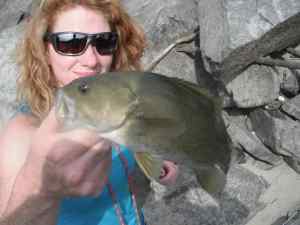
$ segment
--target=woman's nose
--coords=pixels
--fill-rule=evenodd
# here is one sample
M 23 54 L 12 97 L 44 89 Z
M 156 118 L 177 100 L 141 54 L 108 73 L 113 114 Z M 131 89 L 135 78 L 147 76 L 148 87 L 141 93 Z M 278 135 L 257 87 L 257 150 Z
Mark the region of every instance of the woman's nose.
M 79 56 L 80 63 L 85 66 L 93 68 L 94 67 L 96 67 L 99 62 L 98 61 L 98 54 L 96 48 L 91 45 L 88 45 L 88 46 L 83 54 Z

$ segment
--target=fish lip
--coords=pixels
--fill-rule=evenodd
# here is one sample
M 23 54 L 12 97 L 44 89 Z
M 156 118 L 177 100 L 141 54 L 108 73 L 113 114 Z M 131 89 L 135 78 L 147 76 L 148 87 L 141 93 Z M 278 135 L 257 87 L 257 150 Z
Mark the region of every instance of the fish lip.
M 65 95 L 63 90 L 62 89 L 58 89 L 56 93 L 55 112 L 57 119 L 62 126 L 63 126 L 63 130 L 67 130 L 66 131 L 78 128 L 86 128 L 91 129 L 97 131 L 97 127 L 94 126 L 87 121 L 82 122 L 78 121 L 78 114 L 76 110 L 76 102 L 74 102 L 71 97 L 70 99 L 67 95 Z

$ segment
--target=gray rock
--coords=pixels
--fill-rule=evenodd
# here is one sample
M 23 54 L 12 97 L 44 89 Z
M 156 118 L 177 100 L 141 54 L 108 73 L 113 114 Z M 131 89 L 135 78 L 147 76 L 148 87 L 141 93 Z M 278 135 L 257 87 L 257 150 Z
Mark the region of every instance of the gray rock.
M 299 83 L 297 78 L 294 72 L 293 72 L 287 68 L 285 68 L 279 67 L 278 70 L 279 75 L 281 79 L 281 83 L 280 87 L 281 91 L 291 96 L 295 96 L 299 91 Z
M 196 79 L 194 66 L 193 61 L 186 54 L 182 53 L 175 52 L 171 52 L 168 56 L 165 57 L 163 64 L 160 64 L 152 71 L 163 74 L 170 77 L 176 77 L 195 83 L 197 83 Z
M 234 49 L 235 48 L 250 41 L 259 37 L 268 30 L 275 25 L 300 11 L 300 4 L 298 0 L 279 0 L 275 1 L 263 0 L 257 0 L 254 4 L 253 0 L 225 0 L 225 6 L 227 10 L 227 15 L 229 27 L 230 41 L 230 48 Z
M 124 0 L 122 2 L 129 13 L 135 17 L 137 21 L 141 24 L 145 31 L 149 42 L 149 50 L 155 48 L 155 50 L 160 49 L 167 46 L 176 38 L 181 34 L 185 32 L 189 32 L 193 30 L 197 27 L 198 23 L 197 10 L 197 2 L 193 0 L 182 1 L 178 0 L 168 0 L 164 1 L 156 0 L 146 0 L 142 2 L 137 0 Z
M 294 171 L 285 164 L 280 165 L 271 170 L 266 171 L 262 171 L 252 167 L 249 163 L 246 168 L 252 171 L 266 181 L 269 185 L 267 189 L 259 196 L 258 202 L 260 202 L 262 206 L 257 211 L 250 215 L 246 224 L 244 225 L 270 225 L 283 216 L 289 216 L 290 213 L 299 209 L 300 201 L 299 195 L 297 195 L 294 188 L 300 186 L 300 176 Z
M 177 224 L 200 225 L 204 225 L 208 224 L 215 225 L 229 225 L 227 222 L 219 203 L 201 188 L 198 184 L 194 175 L 189 168 L 180 168 L 179 179 L 175 186 L 170 186 L 166 187 L 154 182 L 152 185 L 153 193 L 148 196 L 146 203 L 144 207 L 146 220 L 149 225 L 160 224 L 168 224 L 173 225 Z
M 296 211 L 292 213 L 289 214 L 291 215 L 288 215 L 288 219 L 285 221 L 285 225 L 299 225 L 300 223 L 300 207 L 299 210 Z
M 18 40 L 22 33 L 22 26 L 14 26 L 3 30 L 0 34 L 0 74 L 1 78 L 0 85 L 0 102 L 6 103 L 7 107 L 0 107 L 0 124 L 4 124 L 7 119 L 11 117 L 15 111 L 16 103 L 15 98 L 16 100 L 16 81 L 18 73 L 18 68 L 16 64 L 16 45 Z
M 289 100 L 285 101 L 283 105 L 282 106 L 282 110 L 285 112 L 298 120 L 300 120 L 300 95 L 297 96 Z
M 239 225 L 243 224 L 247 221 L 249 217 L 257 212 L 265 205 L 259 201 L 260 196 L 268 189 L 269 185 L 265 179 L 257 175 L 243 165 L 234 164 L 230 169 L 227 178 L 227 184 L 223 195 L 220 201 L 220 205 L 226 218 L 227 223 L 230 225 Z
M 278 14 L 281 21 L 285 20 L 286 19 L 290 16 L 295 14 L 300 11 L 300 2 L 297 0 L 277 0 L 279 1 L 274 1 L 274 6 Z
M 273 150 L 280 154 L 290 157 L 295 158 L 298 160 L 300 159 L 300 139 L 299 141 L 300 133 L 300 125 L 296 122 L 279 112 L 266 111 L 261 109 L 259 109 L 250 113 L 250 117 L 253 125 L 253 128 L 257 136 L 268 146 Z
M 148 196 L 144 209 L 146 220 L 149 224 L 166 224 L 179 225 L 183 224 L 192 225 L 239 225 L 244 223 L 250 214 L 260 209 L 263 205 L 258 200 L 260 195 L 267 189 L 268 185 L 266 181 L 240 165 L 234 164 L 230 169 L 227 176 L 227 183 L 224 191 L 218 199 L 213 198 L 200 188 L 198 186 L 194 176 L 191 176 L 190 170 L 187 169 L 181 170 L 182 176 L 178 185 L 174 187 L 164 187 L 158 184 L 151 184 L 156 193 Z
M 242 108 L 249 108 L 254 107 L 261 106 L 268 103 L 268 102 L 272 101 L 278 97 L 280 88 L 280 82 L 276 74 L 272 70 L 271 68 L 265 66 L 253 65 L 248 68 L 247 70 L 242 73 L 235 79 L 227 85 L 227 89 L 232 93 L 233 99 L 237 107 Z
M 228 0 L 226 5 L 227 11 L 227 15 L 229 26 L 229 30 L 231 45 L 229 46 L 233 49 L 250 41 L 260 36 L 266 31 L 273 26 L 260 17 L 258 12 L 259 8 L 258 6 L 261 1 L 256 1 L 256 4 L 253 4 L 253 1 L 249 0 L 243 1 L 245 0 Z M 267 9 L 269 12 L 273 12 L 273 14 L 276 14 L 273 7 Z M 277 20 L 276 16 L 272 16 Z
M 227 47 L 229 46 L 229 35 L 228 33 L 229 29 L 226 17 L 226 13 L 224 4 L 225 4 L 223 0 L 199 0 L 198 3 L 199 23 L 200 29 L 200 47 L 203 55 L 210 60 L 214 62 L 219 62 L 219 63 L 223 60 L 225 56 L 228 51 Z M 211 68 L 207 68 L 209 72 Z
M 185 1 L 175 0 L 168 0 L 164 1 L 156 0 L 147 0 L 142 2 L 138 0 L 125 0 L 123 3 L 125 7 L 135 18 L 145 30 L 148 41 L 148 48 L 147 48 L 143 58 L 143 64 L 147 66 L 166 48 L 171 44 L 172 44 L 185 33 L 193 31 L 198 26 L 197 5 L 196 1 L 192 0 Z M 196 83 L 193 61 L 189 57 L 184 54 L 173 51 L 154 69 L 154 71 L 169 76 L 182 78 Z
M 251 157 L 253 162 L 258 166 L 263 169 L 270 169 L 274 166 L 278 164 L 281 158 L 270 151 L 261 141 L 256 135 L 254 131 L 247 129 L 248 118 L 247 115 L 241 113 L 237 117 L 237 113 L 231 116 L 224 112 L 225 119 L 226 123 L 227 131 L 231 138 L 235 146 L 239 146 L 247 155 Z
M 20 18 L 28 9 L 30 7 L 31 1 L 19 0 L 2 0 L 4 1 L 0 1 L 0 31 L 6 28 L 8 28 L 17 25 L 18 22 Z
M 268 30 L 283 20 L 299 11 L 300 11 L 299 2 L 295 0 L 283 1 L 277 1 L 261 0 L 255 1 L 255 5 L 252 0 L 227 0 L 225 3 L 229 28 L 230 49 L 233 49 L 248 42 L 258 38 Z M 252 68 L 252 65 L 228 85 L 228 89 L 232 91 L 238 107 L 244 108 L 260 106 L 274 100 L 278 96 L 280 84 L 275 74 L 266 78 L 266 74 L 275 73 L 269 69 L 262 69 L 263 67 Z M 265 77 L 261 79 L 269 79 L 269 81 L 259 81 L 255 79 L 260 76 Z M 253 77 L 253 74 L 255 78 L 251 78 L 257 81 L 253 81 L 249 80 L 249 77 Z

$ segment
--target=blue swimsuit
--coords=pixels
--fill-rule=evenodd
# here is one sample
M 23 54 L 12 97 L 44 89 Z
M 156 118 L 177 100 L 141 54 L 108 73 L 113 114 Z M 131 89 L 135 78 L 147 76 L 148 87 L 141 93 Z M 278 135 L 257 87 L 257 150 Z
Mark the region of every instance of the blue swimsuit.
M 120 208 L 126 225 L 138 225 L 134 203 L 132 200 L 129 188 L 128 180 L 123 163 L 116 149 L 113 149 L 112 164 L 112 169 L 109 178 L 110 187 L 108 184 L 98 198 L 91 198 L 86 197 L 76 198 L 69 198 L 62 201 L 58 223 L 57 225 L 116 225 L 120 224 L 119 217 L 114 205 L 114 201 L 110 192 L 112 188 L 115 194 L 115 197 Z M 136 165 L 132 154 L 124 147 L 120 147 L 122 153 L 127 159 L 129 172 L 133 170 Z M 141 224 L 144 224 L 142 213 L 140 213 Z
M 142 212 L 136 212 L 137 209 L 131 193 L 128 177 L 134 170 L 136 166 L 135 160 L 131 152 L 125 146 L 114 146 L 112 153 L 112 167 L 108 183 L 102 192 L 98 197 L 82 197 L 66 198 L 62 201 L 59 213 L 57 225 L 139 225 L 138 219 L 141 225 L 145 225 Z M 30 113 L 29 107 L 26 105 L 20 105 L 18 112 L 25 113 Z

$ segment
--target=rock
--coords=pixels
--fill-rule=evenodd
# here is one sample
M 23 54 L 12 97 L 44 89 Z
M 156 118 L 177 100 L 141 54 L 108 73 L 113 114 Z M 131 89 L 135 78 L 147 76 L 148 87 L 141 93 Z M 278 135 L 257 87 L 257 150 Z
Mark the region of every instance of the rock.
M 299 83 L 297 78 L 294 72 L 293 72 L 287 68 L 278 67 L 277 69 L 281 78 L 281 83 L 280 87 L 281 91 L 291 96 L 295 96 L 299 91 Z
M 252 0 L 227 0 L 225 5 L 227 12 L 227 17 L 229 26 L 230 44 L 230 48 L 233 49 L 250 41 L 258 38 L 268 30 L 275 25 L 300 11 L 300 2 L 297 0 L 278 0 L 274 1 L 264 0 L 257 0 L 254 5 Z
M 144 208 L 146 221 L 149 221 L 150 224 L 170 224 L 207 225 L 238 225 L 243 224 L 250 214 L 261 208 L 262 204 L 258 200 L 261 194 L 265 191 L 268 186 L 265 180 L 261 178 L 242 166 L 235 164 L 230 169 L 227 176 L 227 183 L 224 192 L 216 199 L 213 198 L 197 185 L 195 178 L 188 169 L 181 170 L 181 175 L 179 184 L 174 187 L 165 187 L 156 183 L 152 184 L 153 188 L 157 192 L 149 195 Z
M 25 13 L 27 11 L 31 4 L 31 1 L 19 0 L 12 0 L 6 1 L 8 0 L 2 0 L 4 1 L 0 1 L 0 33 L 3 29 L 15 26 L 18 22 L 23 13 Z
M 267 111 L 259 109 L 250 113 L 250 117 L 253 125 L 253 128 L 257 135 L 262 141 L 265 145 L 269 146 L 272 150 L 282 155 L 287 163 L 296 171 L 300 173 L 300 164 L 299 166 L 300 158 L 300 139 L 299 141 L 300 133 L 300 124 L 290 119 L 278 111 Z
M 213 60 L 211 61 L 220 63 L 224 58 L 229 49 L 227 49 L 229 45 L 229 29 L 226 17 L 226 12 L 224 4 L 224 1 L 220 0 L 199 0 L 198 3 L 199 25 L 200 27 L 200 47 L 203 55 L 208 61 Z M 207 71 L 212 71 L 208 66 Z
M 164 1 L 156 0 L 146 0 L 142 2 L 138 0 L 125 0 L 123 3 L 125 7 L 135 18 L 145 30 L 148 41 L 148 47 L 143 58 L 143 64 L 147 66 L 166 48 L 171 44 L 172 44 L 185 33 L 193 31 L 198 26 L 197 3 L 192 0 L 183 1 L 177 0 L 168 0 Z M 195 83 L 196 81 L 193 60 L 188 57 L 187 55 L 173 51 L 154 69 L 154 72 L 162 73 L 168 76 L 182 78 Z
M 222 209 L 227 222 L 230 225 L 239 225 L 243 224 L 247 221 L 249 217 L 259 211 L 259 210 L 265 206 L 260 202 L 258 200 L 263 193 L 269 188 L 269 185 L 264 178 L 258 176 L 246 167 L 247 164 L 240 165 L 236 164 L 233 164 L 228 173 L 227 178 L 227 183 L 223 194 L 220 200 L 220 206 Z
M 289 100 L 285 101 L 283 105 L 282 106 L 282 110 L 294 118 L 298 120 L 300 120 L 300 95 L 297 96 Z
M 225 116 L 227 131 L 231 138 L 235 146 L 240 146 L 241 150 L 245 152 L 245 154 L 251 157 L 253 162 L 255 162 L 260 168 L 265 169 L 270 169 L 274 166 L 278 164 L 281 158 L 270 151 L 261 141 L 256 135 L 254 131 L 247 129 L 247 125 L 248 119 L 247 115 L 241 113 L 238 117 L 236 112 L 232 117 L 226 113 Z
M 253 65 L 248 68 L 247 70 L 240 74 L 240 75 L 227 85 L 227 89 L 232 92 L 233 100 L 238 108 L 249 108 L 261 106 L 277 98 L 279 94 L 280 84 L 277 75 L 273 72 L 271 68 L 265 66 Z
M 188 168 L 180 168 L 179 179 L 175 186 L 170 186 L 166 187 L 154 182 L 152 184 L 152 188 L 155 192 L 149 195 L 144 207 L 145 211 L 145 217 L 148 224 L 176 224 L 203 225 L 207 224 L 216 225 L 229 225 L 226 221 L 226 219 L 218 202 L 202 189 L 197 182 L 193 172 Z
M 300 6 L 299 2 L 295 0 L 283 1 L 278 1 L 258 0 L 255 5 L 251 0 L 228 0 L 225 5 L 229 27 L 229 33 L 230 44 L 229 49 L 233 49 L 259 37 L 271 28 L 288 17 L 300 11 Z M 263 67 L 250 66 L 249 68 L 242 73 L 226 87 L 232 91 L 238 107 L 245 108 L 260 106 L 269 102 L 277 98 L 279 92 L 280 82 L 279 82 L 276 74 L 270 69 L 262 69 Z M 255 79 L 260 76 L 266 77 L 264 79 L 269 79 L 269 81 L 259 81 Z M 273 73 L 275 74 L 271 75 L 267 75 Z M 252 81 L 253 79 L 257 81 Z
M 0 101 L 2 106 L 5 105 L 5 107 L 0 107 L 0 124 L 5 124 L 6 120 L 12 116 L 15 111 L 16 103 L 15 98 L 16 100 L 16 81 L 18 73 L 18 69 L 16 63 L 16 44 L 19 38 L 22 33 L 22 26 L 14 26 L 3 30 L 0 34 L 0 72 L 1 76 L 0 89 Z
M 271 170 L 266 171 L 262 171 L 248 164 L 246 167 L 266 181 L 269 185 L 268 189 L 260 196 L 258 200 L 263 206 L 259 211 L 252 214 L 245 225 L 271 225 L 279 219 L 280 217 L 288 215 L 292 211 L 294 211 L 300 208 L 300 198 L 295 191 L 295 187 L 299 187 L 300 183 L 300 176 L 294 171 L 285 164 L 278 166 Z M 287 222 L 282 224 L 288 224 Z
M 140 1 L 136 0 L 123 0 L 122 3 L 131 15 L 135 17 L 137 21 L 141 24 L 145 31 L 149 42 L 149 49 L 156 48 L 154 49 L 165 47 L 171 43 L 172 41 L 183 33 L 193 31 L 198 24 L 197 9 L 197 3 L 192 0 L 188 0 L 183 2 L 179 0 L 168 0 L 164 1 L 156 0 L 146 0 L 141 3 Z
M 286 225 L 299 225 L 300 223 L 300 210 L 298 210 L 292 213 L 289 213 L 288 218 L 285 222 Z
M 278 14 L 280 19 L 282 20 L 286 19 L 290 16 L 294 14 L 295 14 L 300 11 L 300 2 L 297 0 L 278 0 L 273 3 L 276 10 Z
M 158 65 L 153 71 L 159 73 L 163 74 L 170 77 L 176 77 L 195 83 L 197 83 L 195 73 L 194 65 L 192 60 L 187 55 L 183 53 L 179 53 L 174 51 L 175 52 L 172 52 L 166 56 L 163 63 Z

